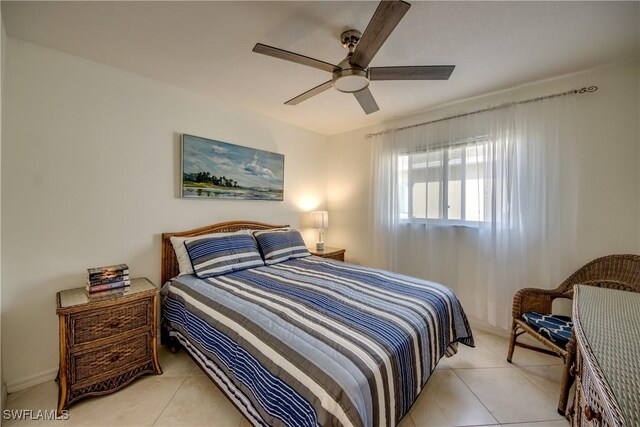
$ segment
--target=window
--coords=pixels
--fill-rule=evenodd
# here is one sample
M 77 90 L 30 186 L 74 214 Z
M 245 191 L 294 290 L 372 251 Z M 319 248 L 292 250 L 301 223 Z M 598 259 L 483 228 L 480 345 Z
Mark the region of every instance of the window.
M 485 188 L 485 160 L 488 147 L 488 140 L 477 140 L 471 143 L 457 144 L 433 150 L 406 153 L 398 156 L 398 189 L 400 213 L 400 220 L 434 220 L 446 224 L 482 223 L 489 215 L 487 204 L 488 199 Z

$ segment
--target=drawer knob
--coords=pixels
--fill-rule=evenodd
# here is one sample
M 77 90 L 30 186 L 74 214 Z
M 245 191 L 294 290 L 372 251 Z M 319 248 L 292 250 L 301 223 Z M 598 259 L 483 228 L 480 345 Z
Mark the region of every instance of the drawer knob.
M 110 358 L 110 362 L 113 363 L 119 360 L 121 355 L 117 354 L 115 355 Z
M 120 327 L 121 323 L 119 320 L 114 321 L 110 322 L 108 326 L 113 329 Z
M 587 405 L 584 409 L 585 418 L 589 421 L 595 420 L 600 421 L 602 421 L 602 417 L 599 412 L 594 410 L 590 405 Z

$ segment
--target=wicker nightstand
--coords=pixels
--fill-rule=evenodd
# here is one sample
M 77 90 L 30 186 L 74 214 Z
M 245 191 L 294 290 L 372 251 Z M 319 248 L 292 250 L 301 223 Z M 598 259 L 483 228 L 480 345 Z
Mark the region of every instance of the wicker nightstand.
M 59 320 L 60 360 L 58 377 L 59 387 L 58 414 L 73 403 L 85 397 L 111 393 L 125 386 L 141 375 L 151 373 L 162 374 L 157 356 L 156 331 L 157 320 L 157 288 L 145 278 L 131 280 L 131 285 L 123 294 L 103 299 L 99 297 L 89 297 L 84 288 L 73 289 L 62 291 L 57 294 L 57 313 Z
M 344 262 L 345 249 L 339 248 L 329 247 L 325 247 L 325 249 L 321 251 L 317 250 L 314 248 L 308 248 L 310 253 L 313 255 L 324 258 L 328 258 L 333 259 Z

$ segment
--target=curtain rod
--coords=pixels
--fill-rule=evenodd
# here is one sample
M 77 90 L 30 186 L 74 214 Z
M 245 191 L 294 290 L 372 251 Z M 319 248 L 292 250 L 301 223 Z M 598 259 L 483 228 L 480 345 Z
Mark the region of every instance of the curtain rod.
M 365 139 L 369 139 L 375 136 L 393 131 L 397 131 L 425 125 L 439 122 L 468 116 L 490 111 L 506 108 L 510 106 L 529 103 L 562 96 L 587 93 L 591 93 L 598 90 L 598 86 L 589 86 L 560 93 L 528 99 L 522 101 L 512 102 L 466 113 L 459 114 L 438 119 L 401 127 L 397 128 L 386 129 L 386 130 L 373 133 L 369 133 L 365 135 Z

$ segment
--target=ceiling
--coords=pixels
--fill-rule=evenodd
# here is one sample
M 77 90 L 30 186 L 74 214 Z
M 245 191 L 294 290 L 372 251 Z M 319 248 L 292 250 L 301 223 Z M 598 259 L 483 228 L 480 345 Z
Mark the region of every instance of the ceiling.
M 352 95 L 330 90 L 296 106 L 283 105 L 285 101 L 329 79 L 329 73 L 250 52 L 255 43 L 260 42 L 334 63 L 344 59 L 346 52 L 338 40 L 342 31 L 353 27 L 363 32 L 378 2 L 325 1 L 309 2 L 147 2 L 20 2 L 2 1 L 2 17 L 9 35 L 156 79 L 298 126 L 328 135 L 347 131 L 424 110 L 440 104 L 611 63 L 640 58 L 640 2 L 412 2 L 412 7 L 372 61 L 371 66 L 456 64 L 456 68 L 449 81 L 372 81 L 370 87 L 381 110 L 366 116 Z

